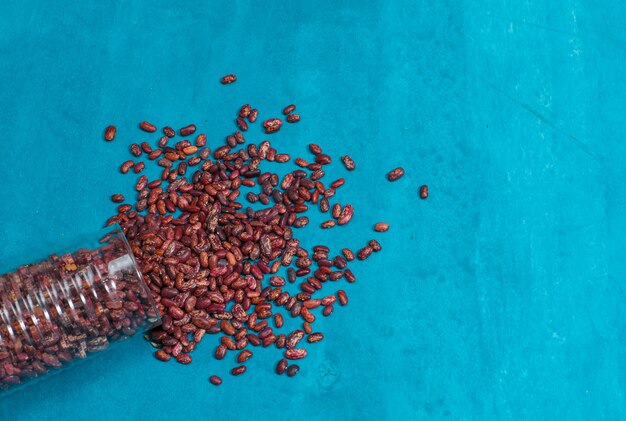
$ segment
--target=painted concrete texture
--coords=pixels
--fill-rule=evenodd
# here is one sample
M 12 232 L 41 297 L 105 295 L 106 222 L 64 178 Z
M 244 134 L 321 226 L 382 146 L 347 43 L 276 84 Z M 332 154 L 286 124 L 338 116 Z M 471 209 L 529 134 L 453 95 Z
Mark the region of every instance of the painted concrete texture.
M 70 243 L 74 236 L 97 229 L 114 210 L 108 195 L 133 192 L 134 177 L 116 173 L 132 142 L 146 139 L 135 127 L 142 119 L 178 127 L 194 122 L 209 135 L 209 145 L 221 145 L 239 106 L 250 101 L 266 116 L 277 114 L 287 104 L 296 103 L 303 120 L 270 137 L 280 150 L 306 158 L 306 145 L 314 140 L 336 159 L 349 151 L 357 163 L 357 170 L 349 174 L 338 164 L 328 171 L 328 181 L 344 175 L 348 181 L 337 197 L 357 209 L 351 224 L 333 231 L 303 230 L 304 245 L 327 243 L 336 251 L 347 245 L 355 249 L 374 236 L 383 244 L 383 251 L 353 268 L 358 283 L 343 285 L 351 303 L 318 323 L 326 339 L 312 346 L 297 378 L 277 377 L 272 369 L 280 353 L 269 349 L 256 352 L 245 375 L 234 379 L 227 374 L 234 361 L 215 361 L 211 355 L 218 338 L 207 338 L 199 347 L 190 366 L 155 362 L 149 345 L 139 337 L 66 372 L 0 400 L 0 420 L 310 419 L 314 420 L 519 419 L 625 419 L 626 319 L 624 312 L 626 168 L 625 115 L 626 34 L 623 5 L 614 2 L 568 1 L 447 1 L 247 2 L 86 1 L 76 4 L 33 0 L 0 3 L 0 125 L 2 132 L 0 247 L 1 271 L 37 259 Z M 116 123 L 119 137 L 110 145 L 101 140 L 103 127 Z M 405 177 L 390 185 L 383 174 L 400 165 L 406 169 Z M 370 226 L 383 219 L 392 225 L 387 233 L 375 235 Z M 226 87 L 219 84 L 220 76 L 236 72 L 239 81 Z M 422 202 L 416 193 L 421 184 L 429 184 L 431 196 Z M 207 383 L 210 374 L 222 375 L 224 383 L 219 389 Z M 247 136 L 257 143 L 265 138 L 258 126 Z M 322 215 L 312 214 L 312 224 L 322 222 Z

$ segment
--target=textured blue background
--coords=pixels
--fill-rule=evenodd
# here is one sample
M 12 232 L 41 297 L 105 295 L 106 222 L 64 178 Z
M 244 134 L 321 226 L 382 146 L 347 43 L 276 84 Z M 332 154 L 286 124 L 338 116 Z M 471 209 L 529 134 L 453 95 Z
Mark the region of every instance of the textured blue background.
M 1 420 L 232 419 L 622 419 L 626 418 L 626 323 L 624 305 L 626 178 L 625 105 L 626 30 L 622 3 L 584 0 L 546 1 L 333 1 L 297 2 L 188 1 L 181 7 L 170 1 L 82 1 L 78 3 L 31 0 L 0 3 L 0 128 L 2 146 L 0 228 L 2 270 L 43 256 L 81 233 L 96 229 L 113 210 L 108 194 L 132 192 L 133 177 L 115 173 L 132 141 L 150 139 L 135 128 L 142 119 L 178 127 L 195 121 L 215 146 L 233 129 L 232 117 L 240 104 L 251 101 L 267 117 L 295 101 L 303 120 L 271 137 L 281 150 L 303 154 L 306 143 L 316 141 L 336 158 L 349 150 L 359 165 L 338 197 L 358 208 L 353 223 L 343 229 L 310 234 L 305 242 L 357 247 L 374 234 L 366 229 L 378 220 L 388 220 L 393 229 L 380 236 L 384 251 L 355 267 L 358 283 L 346 286 L 351 303 L 319 323 L 327 338 L 314 346 L 296 379 L 272 375 L 276 350 L 257 352 L 246 375 L 235 379 L 226 375 L 233 362 L 213 360 L 214 337 L 202 342 L 190 366 L 155 362 L 148 344 L 139 337 L 97 358 L 0 401 Z M 396 184 L 386 183 L 383 173 L 401 163 L 408 174 Z M 102 141 L 102 129 L 111 122 L 119 125 L 118 137 L 112 145 Z M 223 88 L 218 82 L 220 75 L 236 72 L 239 82 Z M 422 182 L 430 185 L 431 198 L 420 202 L 415 191 Z M 213 373 L 224 375 L 222 388 L 212 387 L 206 379 Z M 264 138 L 257 126 L 247 137 L 258 142 Z M 346 175 L 337 164 L 329 176 Z

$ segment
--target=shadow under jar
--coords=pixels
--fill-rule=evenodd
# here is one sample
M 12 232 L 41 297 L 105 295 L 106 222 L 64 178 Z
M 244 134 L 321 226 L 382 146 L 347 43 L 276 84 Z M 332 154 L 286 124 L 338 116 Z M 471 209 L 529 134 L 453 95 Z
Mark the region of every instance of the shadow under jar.
M 99 351 L 106 349 L 114 342 L 125 339 L 156 324 L 159 320 L 157 309 L 120 227 L 114 227 L 97 236 L 98 241 L 93 247 L 80 249 L 72 253 L 52 255 L 45 261 L 20 267 L 15 271 L 0 276 L 0 392 L 16 389 L 16 385 L 24 384 Z

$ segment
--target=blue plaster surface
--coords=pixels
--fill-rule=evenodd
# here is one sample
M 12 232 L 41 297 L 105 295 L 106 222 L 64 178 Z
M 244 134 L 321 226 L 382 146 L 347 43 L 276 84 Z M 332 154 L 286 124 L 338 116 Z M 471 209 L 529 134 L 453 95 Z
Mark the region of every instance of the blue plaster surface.
M 335 159 L 349 151 L 359 166 L 352 174 L 335 164 L 327 176 L 348 178 L 337 198 L 354 204 L 358 212 L 349 226 L 329 231 L 306 230 L 305 246 L 320 242 L 357 248 L 373 236 L 370 225 L 384 219 L 393 228 L 378 237 L 384 251 L 353 267 L 358 283 L 344 285 L 351 303 L 318 323 L 326 339 L 312 346 L 297 378 L 278 377 L 272 371 L 279 352 L 268 349 L 256 352 L 245 375 L 234 379 L 227 374 L 234 361 L 215 361 L 211 355 L 217 338 L 208 338 L 197 348 L 191 366 L 155 362 L 149 345 L 139 337 L 63 373 L 0 400 L 1 420 L 38 420 L 285 419 L 306 420 L 523 419 L 626 419 L 626 330 L 624 278 L 626 271 L 626 141 L 626 32 L 624 3 L 601 1 L 370 1 L 260 2 L 82 1 L 78 3 L 31 0 L 0 3 L 0 126 L 2 154 L 0 169 L 0 271 L 37 259 L 68 244 L 77 234 L 96 230 L 114 209 L 108 198 L 112 192 L 131 194 L 134 177 L 116 173 L 131 141 L 154 140 L 135 129 L 140 120 L 178 127 L 195 122 L 215 147 L 234 129 L 232 118 L 240 105 L 250 101 L 265 117 L 276 115 L 286 104 L 297 103 L 302 122 L 286 126 L 270 139 L 283 151 L 306 156 L 305 144 L 315 140 Z M 102 129 L 113 122 L 119 129 L 115 143 L 102 142 Z M 390 185 L 383 174 L 401 164 L 406 177 Z M 218 81 L 226 73 L 237 73 L 239 81 L 224 88 Z M 431 197 L 421 202 L 416 193 L 420 184 L 429 184 Z M 207 383 L 210 374 L 222 375 L 224 383 L 219 389 Z M 257 125 L 246 137 L 257 142 L 265 139 Z

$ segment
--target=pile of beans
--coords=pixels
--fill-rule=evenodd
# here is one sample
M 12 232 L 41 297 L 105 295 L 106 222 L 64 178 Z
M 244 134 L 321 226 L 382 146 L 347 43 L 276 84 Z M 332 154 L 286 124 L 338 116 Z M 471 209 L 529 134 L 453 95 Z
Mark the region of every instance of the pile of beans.
M 154 150 L 147 142 L 131 145 L 131 153 L 137 158 L 145 157 L 163 167 L 160 179 L 151 180 L 142 175 L 136 184 L 137 200 L 133 203 L 119 205 L 117 214 L 107 221 L 122 226 L 162 316 L 162 325 L 149 333 L 148 338 L 157 349 L 155 356 L 164 362 L 174 358 L 181 364 L 189 364 L 197 344 L 208 334 L 219 334 L 219 344 L 215 350 L 215 357 L 222 360 L 229 353 L 235 354 L 238 365 L 232 368 L 231 375 L 242 375 L 246 370 L 245 362 L 252 357 L 254 347 L 273 347 L 282 350 L 283 356 L 277 363 L 275 372 L 292 376 L 298 372 L 298 366 L 289 362 L 307 357 L 307 350 L 300 343 L 304 339 L 310 344 L 323 340 L 323 334 L 313 329 L 316 318 L 331 316 L 336 304 L 347 305 L 347 294 L 336 286 L 339 281 L 355 282 L 356 278 L 347 265 L 356 257 L 350 249 L 343 249 L 342 255 L 332 255 L 326 245 L 317 245 L 310 250 L 304 249 L 294 232 L 310 223 L 306 213 L 316 207 L 322 212 L 332 214 L 320 227 L 329 228 L 349 223 L 355 212 L 353 205 L 336 202 L 335 193 L 345 183 L 343 178 L 324 184 L 325 168 L 334 160 L 315 143 L 307 147 L 312 156 L 293 160 L 298 167 L 281 178 L 277 174 L 261 170 L 264 161 L 283 163 L 291 161 L 291 155 L 278 152 L 267 139 L 259 144 L 247 143 L 244 134 L 257 119 L 259 111 L 245 103 L 236 114 L 235 124 L 239 130 L 226 137 L 225 144 L 212 151 L 206 144 L 207 135 L 196 133 L 196 125 L 190 125 L 178 130 L 182 139 L 169 146 L 177 132 L 165 126 Z M 356 253 L 357 259 L 364 260 L 382 248 L 376 240 L 372 240 Z M 283 124 L 280 118 L 272 117 L 261 123 L 267 135 L 278 132 Z M 240 202 L 241 186 L 258 188 L 258 192 L 248 192 L 245 197 L 249 203 L 259 203 L 264 206 L 256 211 Z M 144 168 L 144 162 L 130 160 L 122 164 L 121 171 L 140 173 Z M 300 119 L 294 104 L 282 110 L 287 122 L 296 124 Z M 284 331 L 284 315 L 302 320 L 301 328 Z M 354 160 L 346 155 L 340 158 L 347 170 L 355 170 Z M 289 283 L 298 283 L 300 292 L 292 294 L 282 289 Z M 158 128 L 144 121 L 139 127 L 153 134 Z M 389 230 L 389 225 L 381 221 L 374 228 L 379 232 Z M 224 84 L 233 83 L 237 77 L 228 74 L 220 81 Z M 223 379 L 212 375 L 209 382 L 219 386 Z M 118 203 L 125 199 L 117 193 L 111 198 Z M 393 172 L 389 180 L 399 178 L 401 169 Z

